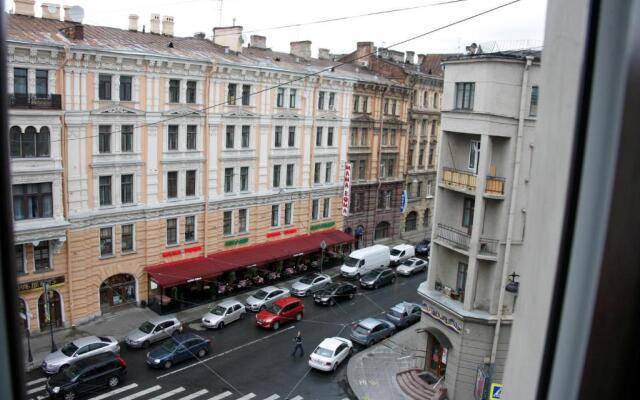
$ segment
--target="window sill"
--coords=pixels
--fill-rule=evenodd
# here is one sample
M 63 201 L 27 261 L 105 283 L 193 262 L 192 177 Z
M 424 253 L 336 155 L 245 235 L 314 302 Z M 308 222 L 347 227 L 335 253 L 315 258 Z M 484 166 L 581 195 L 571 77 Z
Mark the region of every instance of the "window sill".
M 51 268 L 46 268 L 48 269 L 39 270 L 35 270 L 34 269 L 33 274 L 44 274 L 50 272 L 51 272 L 55 269 Z
M 121 251 L 121 256 L 125 256 L 135 254 L 138 252 L 135 250 L 131 250 L 129 251 Z
M 115 254 L 111 254 L 107 255 L 101 255 L 97 258 L 99 259 L 102 260 L 111 259 L 109 258 L 114 258 L 115 256 Z
M 172 248 L 179 247 L 180 245 L 180 243 L 177 243 L 169 244 L 168 243 L 164 246 L 167 248 Z
M 117 207 L 114 205 L 100 205 L 99 208 L 99 210 L 109 210 L 114 209 Z

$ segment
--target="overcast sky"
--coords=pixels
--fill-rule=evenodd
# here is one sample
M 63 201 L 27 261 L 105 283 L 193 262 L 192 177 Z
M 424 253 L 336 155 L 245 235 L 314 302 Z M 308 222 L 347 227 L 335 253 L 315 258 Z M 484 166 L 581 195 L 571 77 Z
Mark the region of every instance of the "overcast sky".
M 267 29 L 256 33 L 267 37 L 267 45 L 275 50 L 288 51 L 290 41 L 311 39 L 314 57 L 318 47 L 329 48 L 332 53 L 345 53 L 354 50 L 357 41 L 373 41 L 376 46 L 388 46 L 408 38 L 443 26 L 458 20 L 505 3 L 510 0 L 469 0 L 443 5 L 434 5 L 448 0 L 324 0 L 320 1 L 298 0 L 222 0 L 222 12 L 220 13 L 221 0 L 73 0 L 60 3 L 84 7 L 85 14 L 84 23 L 128 28 L 128 14 L 138 14 L 140 29 L 144 23 L 148 31 L 150 13 L 174 16 L 176 36 L 189 36 L 198 31 L 205 32 L 211 36 L 213 26 L 220 26 L 220 16 L 224 27 L 234 24 L 243 26 L 244 31 L 270 28 L 279 26 L 409 7 L 431 5 L 423 8 L 333 22 L 277 30 Z M 497 43 L 500 50 L 525 47 L 540 46 L 543 40 L 546 9 L 546 0 L 523 0 L 499 10 L 393 48 L 402 51 L 412 50 L 417 53 L 462 51 L 470 43 Z M 44 1 L 36 1 L 36 15 L 40 16 L 40 5 Z M 13 1 L 7 0 L 7 9 L 13 8 Z

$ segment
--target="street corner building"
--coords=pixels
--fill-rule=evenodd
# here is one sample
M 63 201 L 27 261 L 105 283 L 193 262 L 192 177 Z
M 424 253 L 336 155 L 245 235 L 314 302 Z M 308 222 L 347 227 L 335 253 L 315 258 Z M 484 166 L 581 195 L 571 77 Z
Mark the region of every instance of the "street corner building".
M 525 239 L 528 195 L 537 111 L 540 74 L 540 51 L 515 51 L 485 54 L 480 52 L 447 58 L 444 62 L 444 90 L 442 102 L 442 133 L 440 141 L 431 254 L 427 281 L 419 285 L 418 292 L 423 299 L 423 313 L 419 330 L 427 335 L 425 367 L 447 390 L 449 398 L 462 399 L 487 398 L 491 384 L 501 385 L 511 330 L 512 315 L 517 299 L 519 278 L 528 275 L 520 267 L 521 248 Z

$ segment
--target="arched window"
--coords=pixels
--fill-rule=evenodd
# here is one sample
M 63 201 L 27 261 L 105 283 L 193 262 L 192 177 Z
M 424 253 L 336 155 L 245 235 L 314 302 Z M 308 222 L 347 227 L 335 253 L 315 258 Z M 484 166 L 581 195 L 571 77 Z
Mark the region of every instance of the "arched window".
M 383 221 L 378 224 L 375 229 L 374 240 L 378 240 L 382 239 L 387 238 L 390 236 L 390 226 L 389 222 Z
M 21 157 L 36 157 L 36 143 L 35 139 L 36 139 L 37 130 L 32 126 L 26 127 L 26 129 L 22 137 L 21 150 Z
M 434 92 L 433 99 L 433 107 L 435 108 L 439 108 L 438 103 L 438 93 L 436 92 Z
M 407 215 L 405 222 L 405 232 L 414 231 L 417 229 L 417 214 L 414 210 Z
M 10 128 L 11 151 L 11 157 L 21 157 L 21 150 L 22 134 L 21 130 L 18 126 L 14 126 Z
M 428 91 L 425 91 L 423 95 L 423 107 L 428 107 L 428 93 L 429 95 Z
M 36 144 L 36 157 L 50 157 L 50 131 L 48 127 L 41 127 L 40 131 L 37 135 Z
M 11 145 L 11 156 L 15 158 L 50 157 L 50 129 L 42 126 L 39 133 L 34 126 L 27 127 L 23 133 L 18 126 L 14 126 L 10 129 Z

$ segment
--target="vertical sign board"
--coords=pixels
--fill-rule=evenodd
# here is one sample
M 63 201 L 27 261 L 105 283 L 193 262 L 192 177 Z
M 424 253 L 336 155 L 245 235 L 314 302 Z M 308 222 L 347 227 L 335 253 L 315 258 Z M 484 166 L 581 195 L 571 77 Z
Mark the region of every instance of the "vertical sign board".
M 490 389 L 490 400 L 497 400 L 501 399 L 503 385 L 501 384 L 496 383 L 492 383 Z
M 343 194 L 342 201 L 342 216 L 349 216 L 350 202 L 351 180 L 351 163 L 345 161 L 344 176 Z
M 483 366 L 478 366 L 477 371 L 476 381 L 474 391 L 475 400 L 484 400 L 485 398 L 484 394 L 485 390 L 485 386 L 487 381 L 487 376 Z
M 400 211 L 402 215 L 405 212 L 407 204 L 407 191 L 405 190 L 404 189 L 401 195 L 401 200 Z

